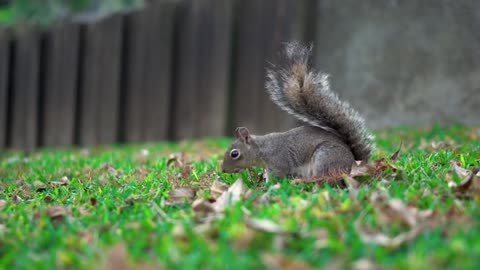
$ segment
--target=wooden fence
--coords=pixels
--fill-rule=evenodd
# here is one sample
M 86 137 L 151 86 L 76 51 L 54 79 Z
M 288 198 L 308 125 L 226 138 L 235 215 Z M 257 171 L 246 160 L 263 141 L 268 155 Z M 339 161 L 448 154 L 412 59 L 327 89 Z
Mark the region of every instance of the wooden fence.
M 191 0 L 180 1 L 156 0 L 143 9 L 101 18 L 76 18 L 44 30 L 33 27 L 0 28 L 0 149 L 8 148 L 30 150 L 40 147 L 64 147 L 74 145 L 90 145 L 171 140 L 211 136 L 231 135 L 234 126 L 243 125 L 258 133 L 288 128 L 293 125 L 292 119 L 277 109 L 269 100 L 263 88 L 267 63 L 274 62 L 283 43 L 292 39 L 310 41 L 314 17 L 310 13 L 316 1 L 304 0 Z

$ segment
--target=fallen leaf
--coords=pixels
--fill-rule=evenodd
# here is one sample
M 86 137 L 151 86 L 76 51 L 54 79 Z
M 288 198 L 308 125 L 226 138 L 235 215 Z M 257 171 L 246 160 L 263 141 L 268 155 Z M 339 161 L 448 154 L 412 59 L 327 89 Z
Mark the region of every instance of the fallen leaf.
M 20 196 L 16 195 L 14 196 L 12 201 L 16 204 L 23 202 L 23 200 Z
M 127 259 L 128 255 L 128 250 L 125 244 L 117 244 L 117 245 L 110 249 L 110 250 L 107 257 L 106 262 L 104 269 L 107 270 L 124 270 L 131 269 L 131 268 L 128 263 Z
M 206 214 L 215 212 L 215 208 L 213 207 L 212 202 L 211 202 L 204 198 L 199 198 L 201 199 L 198 199 L 192 203 L 192 209 L 194 212 L 201 213 L 206 213 Z
M 184 203 L 186 199 L 188 202 L 192 202 L 195 197 L 196 191 L 192 188 L 178 188 L 170 191 L 169 196 L 169 201 L 172 203 Z
M 270 220 L 266 219 L 247 218 L 244 223 L 250 228 L 258 231 L 263 232 L 282 235 L 290 234 L 289 232 L 284 229 L 278 224 Z
M 68 186 L 70 184 L 70 180 L 67 178 L 69 177 L 63 176 L 60 181 L 53 181 L 48 183 L 48 186 L 55 188 L 56 187 L 64 186 Z
M 180 168 L 184 166 L 183 158 L 183 154 L 179 153 L 175 153 L 175 154 L 170 155 L 169 159 L 167 161 L 167 166 L 170 166 L 175 163 L 176 167 Z
M 57 225 L 62 224 L 66 221 L 65 220 L 71 213 L 69 210 L 62 206 L 53 206 L 43 211 L 41 211 L 34 214 L 34 219 L 39 219 L 41 216 L 46 215 L 51 221 L 53 225 Z
M 52 197 L 50 195 L 46 195 L 43 200 L 45 203 L 50 203 L 54 201 Z
M 392 155 L 390 158 L 391 161 L 396 162 L 398 160 L 399 156 L 402 146 L 402 143 L 404 142 L 401 142 L 397 151 L 393 154 Z
M 92 206 L 96 206 L 97 204 L 97 199 L 93 197 L 91 198 L 90 199 L 90 203 Z
M 240 201 L 241 197 L 246 191 L 246 187 L 244 186 L 243 179 L 239 178 L 236 182 L 215 201 L 212 205 L 215 210 L 216 213 L 222 212 L 229 206 L 239 201 Z
M 263 253 L 262 256 L 262 260 L 267 269 L 272 269 L 279 270 L 277 269 L 288 270 L 308 270 L 313 269 L 308 263 L 291 258 L 280 255 L 273 254 L 267 253 Z
M 352 267 L 350 267 L 354 270 L 380 270 L 381 268 L 380 266 L 370 259 L 364 258 L 362 258 L 352 263 Z
M 413 211 L 404 204 L 401 200 L 395 199 L 389 199 L 385 193 L 374 191 L 371 197 L 371 202 L 376 212 L 379 216 L 379 221 L 385 225 L 395 223 L 401 223 L 405 225 L 412 226 L 417 225 L 417 217 Z
M 221 196 L 224 192 L 228 190 L 228 185 L 227 185 L 219 180 L 217 179 L 212 185 L 210 189 L 210 191 L 212 195 L 212 197 L 216 199 Z
M 370 232 L 367 230 L 357 222 L 355 227 L 360 237 L 363 242 L 369 244 L 373 244 L 387 247 L 392 248 L 397 248 L 404 244 L 413 240 L 417 238 L 426 228 L 425 226 L 416 226 L 412 228 L 408 231 L 403 233 L 398 234 L 398 235 L 393 237 L 389 236 L 384 233 L 380 232 Z
M 38 192 L 42 192 L 46 190 L 46 187 L 47 185 L 41 181 L 37 180 L 35 180 L 33 184 L 36 191 Z
M 147 160 L 150 154 L 150 153 L 148 149 L 143 149 L 137 154 L 136 159 L 137 161 L 141 163 L 145 163 Z
M 379 219 L 379 223 L 384 225 L 397 224 L 402 224 L 408 227 L 409 230 L 392 237 L 381 231 L 375 232 L 370 231 L 360 224 L 362 218 L 358 218 L 355 223 L 355 227 L 362 241 L 366 243 L 384 246 L 392 248 L 396 248 L 415 239 L 416 238 L 427 229 L 438 224 L 437 220 L 433 218 L 433 210 L 419 210 L 412 206 L 408 206 L 398 199 L 393 199 L 389 198 L 386 192 L 374 191 L 371 196 L 370 199 L 376 213 Z
M 322 228 L 318 228 L 320 229 L 317 229 L 312 232 L 312 236 L 316 239 L 315 242 L 315 248 L 320 249 L 322 249 L 328 247 L 329 235 L 330 235 L 328 230 Z
M 470 170 L 465 169 L 460 166 L 458 161 L 452 159 L 451 163 L 455 173 L 460 177 L 464 178 L 460 184 L 458 184 L 451 180 L 452 176 L 447 176 L 447 179 L 450 179 L 448 185 L 456 194 L 462 195 L 469 191 L 480 192 L 480 187 L 478 186 L 480 181 L 480 172 L 479 168 L 474 168 Z
M 6 204 L 6 201 L 4 200 L 0 200 L 0 211 L 1 211 L 5 208 Z

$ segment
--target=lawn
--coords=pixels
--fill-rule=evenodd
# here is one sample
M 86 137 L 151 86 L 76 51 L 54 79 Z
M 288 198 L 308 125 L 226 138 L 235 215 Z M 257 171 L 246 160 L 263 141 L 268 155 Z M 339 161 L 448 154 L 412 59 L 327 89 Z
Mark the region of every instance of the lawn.
M 267 184 L 262 179 L 262 171 L 258 169 L 232 175 L 219 173 L 219 162 L 231 139 L 214 139 L 176 144 L 137 145 L 87 149 L 45 150 L 29 154 L 14 152 L 0 152 L 0 269 L 316 269 L 380 269 L 478 269 L 480 264 L 480 174 L 474 175 L 480 162 L 480 130 L 457 126 L 446 129 L 435 127 L 421 130 L 401 129 L 377 132 L 377 151 L 371 164 L 358 164 L 350 176 L 345 176 L 347 187 L 341 188 L 276 178 Z M 398 155 L 393 153 L 403 144 Z

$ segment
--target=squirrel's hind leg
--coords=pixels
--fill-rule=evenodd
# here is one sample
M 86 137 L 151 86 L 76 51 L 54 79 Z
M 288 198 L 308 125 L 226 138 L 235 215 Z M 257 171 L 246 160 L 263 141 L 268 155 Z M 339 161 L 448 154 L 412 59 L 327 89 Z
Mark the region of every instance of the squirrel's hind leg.
M 350 173 L 352 166 L 354 162 L 354 157 L 352 153 L 347 146 L 341 143 L 326 141 L 319 145 L 312 157 L 311 165 L 311 178 L 333 178 L 338 177 L 338 179 L 341 179 L 343 174 L 347 174 Z

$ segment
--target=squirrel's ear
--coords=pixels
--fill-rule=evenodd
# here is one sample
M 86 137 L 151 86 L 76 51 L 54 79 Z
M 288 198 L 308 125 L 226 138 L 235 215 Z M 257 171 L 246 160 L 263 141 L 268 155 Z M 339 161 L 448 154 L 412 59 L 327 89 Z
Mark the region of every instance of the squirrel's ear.
M 245 143 L 248 144 L 250 143 L 250 135 L 249 130 L 245 127 L 237 127 L 235 131 L 236 138 L 239 139 Z

